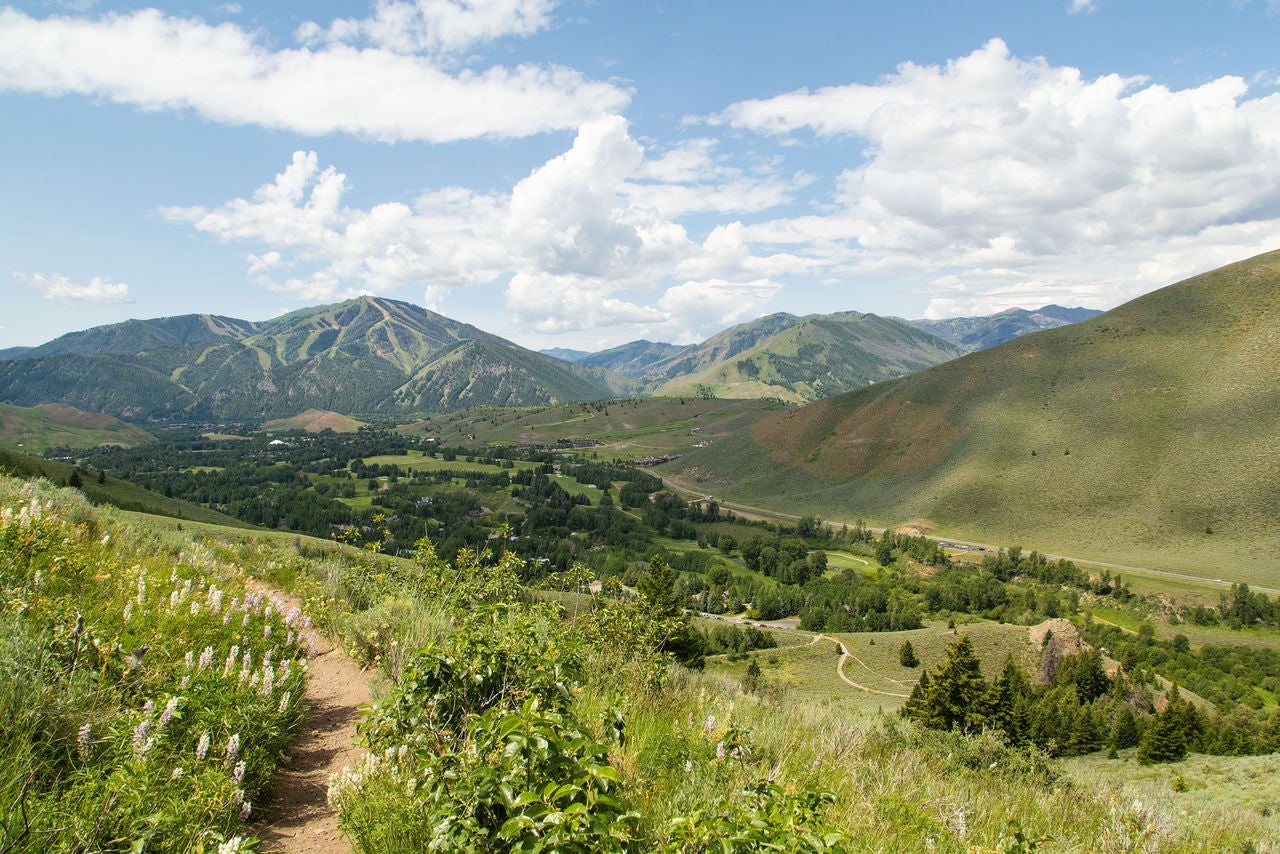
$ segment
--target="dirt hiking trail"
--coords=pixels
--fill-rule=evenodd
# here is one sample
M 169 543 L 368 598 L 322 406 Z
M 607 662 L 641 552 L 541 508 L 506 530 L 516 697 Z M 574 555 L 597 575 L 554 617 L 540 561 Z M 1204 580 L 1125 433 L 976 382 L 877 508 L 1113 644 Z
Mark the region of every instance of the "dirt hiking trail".
M 335 644 L 318 635 L 314 641 L 316 650 L 309 663 L 307 706 L 301 733 L 289 752 L 292 761 L 282 764 L 271 787 L 265 795 L 249 831 L 262 840 L 261 851 L 284 854 L 352 854 L 351 843 L 339 834 L 336 816 L 327 803 L 329 776 L 357 764 L 366 751 L 355 746 L 355 728 L 361 705 L 369 702 L 369 676 Z M 274 598 L 295 607 L 297 603 L 273 589 L 266 591 Z

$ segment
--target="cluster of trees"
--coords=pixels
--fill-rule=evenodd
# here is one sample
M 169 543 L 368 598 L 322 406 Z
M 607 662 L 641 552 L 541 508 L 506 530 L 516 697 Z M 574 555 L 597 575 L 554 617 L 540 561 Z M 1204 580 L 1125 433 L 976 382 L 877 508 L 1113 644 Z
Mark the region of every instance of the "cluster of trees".
M 768 538 L 758 535 L 741 546 L 741 555 L 747 567 L 785 584 L 803 585 L 811 578 L 820 578 L 827 570 L 827 553 L 821 549 L 811 550 L 809 543 L 797 536 Z
M 1186 610 L 1182 616 L 1187 621 L 1204 626 L 1221 624 L 1233 629 L 1265 626 L 1280 627 L 1280 596 L 1273 601 L 1266 594 L 1251 591 L 1246 583 L 1232 584 L 1230 593 L 1221 593 L 1218 608 L 1210 608 L 1200 605 Z
M 1000 675 L 988 685 L 967 634 L 949 646 L 945 659 L 921 677 L 900 714 L 931 728 L 976 733 L 985 729 L 998 730 L 1010 744 L 1031 744 L 1054 755 L 1079 755 L 1106 748 L 1113 757 L 1119 750 L 1136 747 L 1140 762 L 1178 761 L 1189 751 L 1217 754 L 1265 753 L 1280 749 L 1280 709 L 1257 717 L 1234 710 L 1227 714 L 1200 708 L 1182 696 L 1176 683 L 1163 695 L 1156 693 L 1149 682 L 1127 677 L 1123 672 L 1110 676 L 1097 649 L 1066 656 L 1052 640 L 1047 641 L 1038 679 L 1034 680 L 1009 656 Z

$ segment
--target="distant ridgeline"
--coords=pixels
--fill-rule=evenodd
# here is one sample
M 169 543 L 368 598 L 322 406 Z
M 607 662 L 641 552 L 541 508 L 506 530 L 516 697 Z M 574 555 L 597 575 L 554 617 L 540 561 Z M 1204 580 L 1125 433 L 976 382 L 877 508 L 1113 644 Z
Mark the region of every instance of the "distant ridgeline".
M 353 416 L 392 417 L 447 412 L 478 406 L 529 406 L 643 395 L 772 398 L 794 402 L 811 401 L 914 372 L 982 346 L 1089 311 L 1046 309 L 943 322 L 902 320 L 852 312 L 804 316 L 777 313 L 727 330 L 698 345 L 681 346 L 641 341 L 593 354 L 561 348 L 538 354 L 485 331 L 405 302 L 366 296 L 343 303 L 299 310 L 261 323 L 211 315 L 190 315 L 125 322 L 71 333 L 35 348 L 14 348 L 0 352 L 0 402 L 23 406 L 55 402 L 136 422 L 253 422 L 292 417 L 313 409 Z

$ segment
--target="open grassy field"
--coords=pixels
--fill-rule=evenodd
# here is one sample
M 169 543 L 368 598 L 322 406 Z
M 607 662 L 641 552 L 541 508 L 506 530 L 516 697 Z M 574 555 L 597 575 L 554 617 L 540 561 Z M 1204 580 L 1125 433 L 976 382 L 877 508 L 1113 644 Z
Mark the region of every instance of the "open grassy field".
M 1205 823 L 1234 824 L 1260 822 L 1273 840 L 1280 840 L 1280 789 L 1275 785 L 1280 776 L 1280 754 L 1243 757 L 1224 757 L 1193 754 L 1181 762 L 1170 765 L 1144 765 L 1137 762 L 1131 750 L 1125 750 L 1117 760 L 1109 760 L 1101 753 L 1061 760 L 1060 764 L 1069 778 L 1085 785 L 1106 787 L 1126 801 L 1137 801 L 1166 813 L 1188 815 Z M 1186 790 L 1181 792 L 1173 790 L 1176 777 L 1185 782 Z

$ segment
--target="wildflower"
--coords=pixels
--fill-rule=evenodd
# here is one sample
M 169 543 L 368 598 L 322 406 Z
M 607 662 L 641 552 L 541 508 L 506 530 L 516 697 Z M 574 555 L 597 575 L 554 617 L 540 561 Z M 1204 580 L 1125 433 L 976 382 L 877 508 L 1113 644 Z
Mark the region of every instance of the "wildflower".
M 133 610 L 133 600 L 130 600 L 125 606 L 123 612 L 123 620 L 126 624 L 130 620 Z
M 294 631 L 290 630 L 287 634 L 286 643 L 287 645 L 292 646 L 295 642 L 296 637 Z
M 110 533 L 104 533 L 100 545 L 105 546 L 110 542 Z
M 184 659 L 185 667 L 189 670 L 193 668 L 194 664 L 194 655 L 192 651 L 188 650 L 185 654 Z
M 277 709 L 278 713 L 284 713 L 288 708 L 291 698 L 291 691 L 285 691 L 282 695 Z
M 717 745 L 716 750 L 716 759 L 723 759 L 726 753 L 725 748 L 724 742 L 720 741 Z
M 159 725 L 162 728 L 170 722 L 176 712 L 178 703 L 178 697 L 171 697 L 167 702 L 160 716 Z
M 715 715 L 709 715 L 704 725 L 704 731 L 711 732 L 715 730 L 717 720 Z
M 272 626 L 269 622 L 264 625 L 264 639 L 269 639 L 271 635 L 272 631 Z
M 199 615 L 201 608 L 200 602 L 197 600 L 192 600 L 190 607 L 190 616 L 195 617 Z
M 250 620 L 250 613 L 245 613 L 242 620 L 242 627 L 248 627 Z
M 213 656 L 213 650 L 211 646 L 206 646 L 199 657 L 198 668 L 199 670 L 203 670 L 207 668 L 211 665 Z
M 133 732 L 132 741 L 133 751 L 141 758 L 145 758 L 153 746 L 153 740 L 150 736 L 150 724 L 149 720 L 144 720 L 135 727 Z
M 246 649 L 242 658 L 242 668 L 246 670 L 253 670 L 252 652 Z
M 242 846 L 244 841 L 241 836 L 236 836 L 218 845 L 217 854 L 242 854 Z
M 241 807 L 239 815 L 242 821 L 246 821 L 249 819 L 252 811 L 252 805 L 249 801 L 245 801 Z
M 246 765 L 245 761 L 241 760 L 234 766 L 231 777 L 233 782 L 239 785 L 243 782 L 246 771 Z
M 210 735 L 206 730 L 199 739 L 196 749 L 195 754 L 197 760 L 203 760 L 206 758 L 210 744 Z
M 240 737 L 239 733 L 235 733 L 229 738 L 226 749 L 226 758 L 229 760 L 234 760 L 238 754 L 240 746 Z
M 92 743 L 92 725 L 86 722 L 79 727 L 77 737 L 77 751 L 81 758 L 86 758 L 90 750 Z
M 171 779 L 176 780 L 180 779 L 184 774 L 184 769 L 180 766 L 176 766 L 173 770 L 171 774 Z
M 263 696 L 269 695 L 273 689 L 274 685 L 274 668 L 268 664 L 264 669 L 261 684 L 260 691 Z
M 223 622 L 222 620 L 224 626 L 228 626 L 230 622 L 231 618 L 230 612 L 223 614 Z

